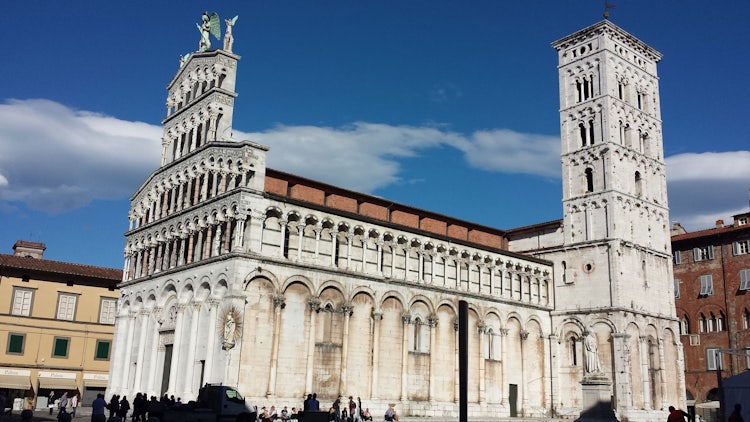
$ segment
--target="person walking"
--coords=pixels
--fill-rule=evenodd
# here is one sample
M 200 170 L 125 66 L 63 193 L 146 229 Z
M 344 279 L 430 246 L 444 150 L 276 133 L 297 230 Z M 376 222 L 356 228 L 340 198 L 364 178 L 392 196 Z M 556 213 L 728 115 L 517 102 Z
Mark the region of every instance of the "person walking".
M 118 409 L 117 416 L 121 418 L 122 422 L 126 422 L 127 415 L 129 410 L 130 410 L 130 405 L 128 399 L 127 401 L 127 396 L 123 396 L 119 403 L 119 407 Z
M 47 406 L 49 409 L 49 414 L 51 415 L 53 414 L 53 410 L 55 406 L 55 393 L 53 389 L 49 394 L 47 400 Z
M 58 404 L 59 411 L 58 413 L 66 412 L 67 414 L 68 397 L 67 392 L 64 392 L 62 396 L 60 398 Z
M 71 409 L 71 417 L 75 417 L 76 415 L 77 408 L 78 404 L 78 393 L 74 393 L 74 394 L 70 399 Z
M 91 422 L 105 422 L 106 418 L 105 413 L 105 408 L 107 407 L 107 403 L 104 398 L 104 394 L 99 393 L 96 398 L 92 403 L 92 407 Z
M 119 410 L 119 396 L 115 395 L 114 394 L 111 398 L 111 399 L 107 408 L 108 408 L 109 412 L 109 417 L 110 419 L 117 415 L 117 414 Z

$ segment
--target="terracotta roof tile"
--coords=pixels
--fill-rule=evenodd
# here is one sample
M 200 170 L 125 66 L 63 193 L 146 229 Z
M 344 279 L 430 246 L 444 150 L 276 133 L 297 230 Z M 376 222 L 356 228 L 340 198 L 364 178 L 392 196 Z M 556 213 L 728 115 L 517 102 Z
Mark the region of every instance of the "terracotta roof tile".
M 0 254 L 0 271 L 10 269 L 17 269 L 69 276 L 85 277 L 118 282 L 122 280 L 122 270 L 118 269 L 64 262 L 44 259 L 40 259 L 3 254 Z
M 671 237 L 671 241 L 673 242 L 704 237 L 724 234 L 730 232 L 735 231 L 746 230 L 750 230 L 750 225 L 746 225 L 742 226 L 726 226 L 717 228 L 713 228 L 682 234 L 676 235 Z

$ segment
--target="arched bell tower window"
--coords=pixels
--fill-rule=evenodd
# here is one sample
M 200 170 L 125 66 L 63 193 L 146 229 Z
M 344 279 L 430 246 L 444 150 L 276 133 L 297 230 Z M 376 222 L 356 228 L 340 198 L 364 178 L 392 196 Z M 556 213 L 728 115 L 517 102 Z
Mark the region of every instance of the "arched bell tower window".
M 593 145 L 594 143 L 595 136 L 594 133 L 594 120 L 592 119 L 590 120 L 589 121 L 589 142 L 588 140 L 589 145 Z
M 580 124 L 579 122 L 579 130 L 581 142 L 581 146 L 584 147 L 586 146 L 587 142 L 586 140 L 587 132 L 585 125 L 582 121 Z
M 587 168 L 585 171 L 586 185 L 586 193 L 590 193 L 593 192 L 594 188 L 593 177 L 593 171 L 591 168 Z

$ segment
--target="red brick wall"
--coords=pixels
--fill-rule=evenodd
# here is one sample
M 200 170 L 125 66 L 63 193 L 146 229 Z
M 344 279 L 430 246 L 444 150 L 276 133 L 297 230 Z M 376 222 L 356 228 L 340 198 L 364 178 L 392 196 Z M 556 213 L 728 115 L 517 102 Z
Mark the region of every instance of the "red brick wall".
M 325 191 L 304 185 L 298 184 L 291 187 L 291 198 L 302 200 L 316 204 L 323 205 L 325 204 Z
M 679 251 L 681 263 L 674 265 L 674 278 L 680 280 L 680 297 L 675 299 L 677 318 L 682 319 L 686 314 L 690 323 L 689 334 L 698 336 L 700 345 L 690 345 L 690 336 L 682 334 L 681 338 L 684 349 L 686 372 L 686 388 L 699 402 L 705 400 L 710 390 L 717 387 L 716 375 L 715 371 L 709 371 L 706 355 L 706 348 L 725 348 L 744 347 L 750 344 L 750 330 L 744 327 L 743 313 L 746 308 L 750 308 L 750 291 L 740 291 L 740 269 L 750 269 L 750 254 L 740 255 L 733 255 L 732 245 L 735 240 L 750 238 L 750 227 L 717 235 L 708 229 L 704 235 L 673 242 L 673 251 Z M 700 319 L 701 313 L 709 320 L 712 312 L 717 318 L 722 311 L 726 316 L 723 331 L 713 332 L 700 332 Z M 734 357 L 724 356 L 724 378 L 747 370 L 747 363 L 744 357 Z M 713 245 L 713 259 L 694 262 L 693 247 Z M 700 295 L 700 275 L 712 274 L 713 283 L 713 295 Z
M 409 213 L 404 212 L 399 210 L 396 210 L 391 213 L 391 222 L 401 225 L 418 229 L 419 227 L 419 216 L 415 214 Z
M 330 194 L 326 199 L 326 205 L 333 208 L 353 213 L 357 213 L 357 200 L 353 198 L 345 197 L 340 195 L 334 194 Z
M 459 239 L 466 240 L 468 239 L 468 231 L 467 227 L 453 224 L 448 227 L 448 236 Z
M 274 178 L 266 175 L 265 180 L 265 186 L 264 191 L 275 194 L 280 195 L 286 196 L 287 192 L 288 182 L 285 180 Z
M 366 202 L 360 204 L 359 209 L 360 214 L 364 216 L 373 218 L 385 221 L 388 221 L 388 208 L 383 206 L 378 205 Z
M 502 231 L 492 232 L 491 228 L 484 228 L 450 218 L 398 204 L 393 203 L 363 194 L 359 194 L 267 168 L 265 179 L 265 191 L 271 194 L 287 197 L 387 222 L 440 235 L 489 247 L 507 250 L 507 242 Z
M 492 246 L 496 248 L 502 248 L 504 245 L 503 238 L 499 235 L 488 233 L 484 231 L 476 230 L 471 230 L 469 233 L 469 241 L 480 244 L 485 245 Z
M 447 224 L 445 221 L 441 221 L 428 217 L 426 217 L 421 219 L 420 226 L 421 229 L 429 232 L 441 235 L 447 235 Z

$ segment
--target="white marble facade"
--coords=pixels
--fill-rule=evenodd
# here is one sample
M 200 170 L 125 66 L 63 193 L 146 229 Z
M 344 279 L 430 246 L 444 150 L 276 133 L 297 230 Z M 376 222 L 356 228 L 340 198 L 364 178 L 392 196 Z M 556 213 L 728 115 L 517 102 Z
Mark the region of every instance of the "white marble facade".
M 297 185 L 328 198 L 329 186 L 266 169 L 266 146 L 230 138 L 238 55 L 221 50 L 194 53 L 185 60 L 169 87 L 161 165 L 133 195 L 108 393 L 131 396 L 140 391 L 152 395 L 170 394 L 193 400 L 201 383 L 218 382 L 235 386 L 253 402 L 300 405 L 304 394 L 317 392 L 324 406 L 339 394 L 361 396 L 377 414 L 390 402 L 397 402 L 403 415 L 458 415 L 457 301 L 469 301 L 469 415 L 474 416 L 576 416 L 582 411 L 581 382 L 594 374 L 612 382 L 613 404 L 620 420 L 657 420 L 665 417 L 667 405 L 684 403 L 683 361 L 674 310 L 656 65 L 661 54 L 606 20 L 554 43 L 560 54 L 564 220 L 507 232 L 504 244 L 428 230 L 319 203 L 294 190 Z M 586 360 L 597 357 L 596 371 L 586 371 Z M 593 340 L 594 354 L 586 354 L 586 338 Z M 368 196 L 352 193 L 350 200 L 367 202 Z M 289 189 L 273 189 L 277 181 Z

